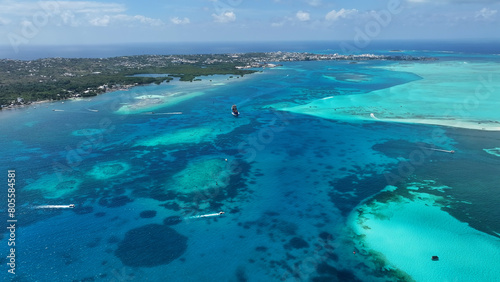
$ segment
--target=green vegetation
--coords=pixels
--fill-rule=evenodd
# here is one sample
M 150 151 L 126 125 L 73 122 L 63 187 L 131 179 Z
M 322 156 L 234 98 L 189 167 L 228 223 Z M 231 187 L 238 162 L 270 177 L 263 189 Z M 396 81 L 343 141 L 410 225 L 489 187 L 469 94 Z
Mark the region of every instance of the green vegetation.
M 173 65 L 168 67 L 158 68 L 152 68 L 144 69 L 139 71 L 133 70 L 127 73 L 129 75 L 144 74 L 168 74 L 170 77 L 169 79 L 173 79 L 171 77 L 179 77 L 181 81 L 194 81 L 196 77 L 200 76 L 219 75 L 225 75 L 229 74 L 242 76 L 245 74 L 250 74 L 256 71 L 248 70 L 235 69 L 236 65 L 233 63 L 217 63 L 219 64 L 208 66 L 201 65 L 195 64 L 187 64 Z
M 167 82 L 176 77 L 181 81 L 198 81 L 200 76 L 217 75 L 232 75 L 241 76 L 255 72 L 250 68 L 272 67 L 281 66 L 270 62 L 332 60 L 347 60 L 351 61 L 370 60 L 435 60 L 434 58 L 416 57 L 405 55 L 391 56 L 367 54 L 355 55 L 321 54 L 281 52 L 270 52 L 268 53 L 185 55 L 147 55 L 123 57 L 87 59 L 52 58 L 29 61 L 11 60 L 0 60 L 0 106 L 20 105 L 31 102 L 45 100 L 57 100 L 78 97 L 94 96 L 106 92 L 139 85 Z M 167 76 L 160 77 L 136 76 L 143 74 L 166 74 Z
M 218 74 L 242 75 L 255 72 L 251 70 L 236 69 L 237 62 L 227 61 L 228 55 L 189 55 L 187 56 L 137 56 L 100 59 L 76 59 L 54 58 L 29 61 L 9 60 L 0 60 L 0 105 L 16 105 L 37 101 L 66 99 L 72 97 L 85 97 L 94 96 L 106 92 L 139 85 L 167 82 L 177 77 L 182 81 L 193 81 L 199 76 L 204 76 Z M 134 76 L 142 74 L 166 74 L 169 76 L 157 77 Z

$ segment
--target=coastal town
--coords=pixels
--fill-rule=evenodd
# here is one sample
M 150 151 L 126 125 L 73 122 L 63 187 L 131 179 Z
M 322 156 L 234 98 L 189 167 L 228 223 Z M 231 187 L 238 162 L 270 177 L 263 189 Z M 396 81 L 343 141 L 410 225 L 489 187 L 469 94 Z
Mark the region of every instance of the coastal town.
M 414 57 L 400 53 L 388 55 L 362 54 L 354 55 L 302 53 L 296 52 L 279 52 L 224 54 L 177 55 L 151 55 L 125 56 L 109 58 L 49 58 L 34 60 L 12 60 L 6 59 L 0 60 L 0 109 L 5 109 L 27 105 L 33 102 L 41 101 L 60 100 L 78 97 L 87 97 L 140 85 L 168 82 L 176 77 L 183 81 L 193 81 L 203 76 L 219 74 L 234 75 L 241 75 L 250 74 L 265 68 L 280 67 L 284 62 L 303 61 L 318 61 L 322 60 L 355 62 L 370 60 L 415 61 L 436 60 L 429 57 Z M 164 74 L 160 76 L 148 76 L 144 74 Z

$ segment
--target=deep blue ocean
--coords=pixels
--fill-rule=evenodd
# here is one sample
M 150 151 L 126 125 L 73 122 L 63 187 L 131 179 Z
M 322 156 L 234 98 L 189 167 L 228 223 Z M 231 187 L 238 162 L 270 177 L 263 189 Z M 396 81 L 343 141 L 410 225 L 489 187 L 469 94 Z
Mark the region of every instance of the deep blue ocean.
M 125 44 L 91 45 L 21 45 L 17 51 L 8 45 L 0 45 L 0 59 L 9 59 L 30 60 L 42 58 L 60 57 L 71 58 L 98 58 L 137 55 L 194 54 L 215 54 L 282 51 L 293 52 L 339 53 L 343 54 L 348 53 L 356 54 L 361 53 L 385 53 L 391 50 L 417 51 L 427 53 L 434 51 L 447 51 L 456 53 L 479 54 L 500 54 L 500 42 L 496 40 L 442 41 L 436 40 L 401 41 L 393 40 L 374 40 L 361 47 L 350 41 L 325 41 L 303 42 L 299 41 L 279 42 L 227 42 L 223 43 L 215 42 L 201 43 L 197 42 L 191 43 L 174 42 L 170 43 L 147 43 Z
M 16 275 L 9 273 L 9 229 L 0 234 L 0 276 L 3 281 L 413 281 L 445 281 L 422 267 L 425 279 L 417 278 L 383 251 L 368 247 L 364 236 L 352 230 L 359 212 L 374 203 L 402 203 L 423 198 L 413 192 L 418 185 L 419 192 L 440 197 L 440 215 L 449 215 L 478 232 L 496 256 L 500 253 L 500 218 L 499 197 L 500 133 L 439 125 L 332 119 L 282 110 L 338 96 L 357 97 L 377 91 L 426 80 L 416 73 L 390 70 L 393 61 L 370 61 L 354 64 L 347 61 L 320 61 L 316 62 L 291 62 L 242 77 L 219 76 L 203 77 L 197 82 L 174 82 L 132 88 L 87 99 L 48 102 L 0 112 L 0 172 L 4 175 L 0 200 L 1 226 L 8 226 L 8 178 L 15 178 L 15 265 Z M 339 53 L 338 43 L 327 42 L 236 44 L 196 44 L 105 46 L 38 48 L 15 55 L 3 52 L 0 56 L 15 59 L 33 59 L 47 57 L 102 57 L 148 54 L 231 53 L 273 51 L 298 51 Z M 440 63 L 460 61 L 495 68 L 500 64 L 500 45 L 450 42 L 373 42 L 363 53 L 384 53 L 397 49 L 411 55 L 438 57 Z M 442 269 L 463 266 L 470 257 L 487 266 L 494 265 L 491 258 L 472 253 L 456 255 L 465 260 L 446 265 L 446 254 L 441 254 Z M 431 152 L 405 166 L 422 147 L 455 150 L 455 154 Z M 480 103 L 497 103 L 500 94 L 495 87 L 489 100 Z M 478 281 L 496 276 L 471 268 L 478 273 Z M 234 103 L 242 114 L 236 118 L 229 113 Z M 415 254 L 415 264 L 431 261 L 429 255 L 422 258 Z M 446 277 L 446 281 L 467 281 L 456 275 Z M 467 245 L 467 240 L 457 237 L 456 246 Z M 477 80 L 479 69 L 470 73 L 472 83 Z M 386 241 L 399 240 L 391 234 L 375 234 L 386 236 Z M 444 245 L 450 237 L 432 238 Z M 412 227 L 423 234 L 431 227 Z M 441 143 L 432 142 L 437 132 Z M 8 170 L 15 170 L 15 176 L 8 177 Z M 418 61 L 404 64 L 430 64 Z M 475 115 L 472 109 L 467 119 Z

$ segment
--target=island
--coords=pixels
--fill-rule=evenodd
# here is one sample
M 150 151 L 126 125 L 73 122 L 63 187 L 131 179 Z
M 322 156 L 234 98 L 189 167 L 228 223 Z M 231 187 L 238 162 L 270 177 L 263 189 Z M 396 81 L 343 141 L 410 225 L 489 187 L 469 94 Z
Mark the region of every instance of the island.
M 104 93 L 142 85 L 168 82 L 176 77 L 181 81 L 198 81 L 200 76 L 217 75 L 232 75 L 241 76 L 256 72 L 260 68 L 270 68 L 280 66 L 279 62 L 302 61 L 335 60 L 344 60 L 353 62 L 365 60 L 389 60 L 402 61 L 425 60 L 436 60 L 429 57 L 415 57 L 402 54 L 397 56 L 366 54 L 354 55 L 301 53 L 295 52 L 272 52 L 233 54 L 168 55 L 148 55 L 126 56 L 107 58 L 47 58 L 35 60 L 16 60 L 4 59 L 0 60 L 0 109 L 10 108 L 27 105 L 34 102 L 60 100 L 78 97 L 89 97 Z

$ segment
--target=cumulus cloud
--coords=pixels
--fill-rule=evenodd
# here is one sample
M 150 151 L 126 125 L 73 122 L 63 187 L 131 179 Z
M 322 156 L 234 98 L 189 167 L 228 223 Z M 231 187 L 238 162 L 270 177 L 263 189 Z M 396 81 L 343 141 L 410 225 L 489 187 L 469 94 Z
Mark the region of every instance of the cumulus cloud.
M 141 15 L 129 16 L 130 15 L 120 14 L 122 15 L 117 15 L 113 18 L 115 18 L 120 21 L 132 23 L 140 23 L 145 25 L 154 26 L 158 26 L 163 25 L 163 21 Z
M 493 18 L 497 14 L 497 10 L 495 10 L 487 8 L 483 8 L 475 13 L 475 18 L 478 19 L 483 19 L 488 20 Z
M 358 15 L 359 11 L 355 9 L 345 9 L 343 8 L 337 11 L 335 10 L 330 11 L 325 17 L 325 19 L 331 21 L 335 21 L 339 19 L 345 19 L 352 18 L 357 15 Z
M 110 17 L 107 15 L 106 15 L 102 17 L 98 17 L 90 19 L 89 22 L 92 26 L 97 26 L 104 27 L 109 25 L 110 21 Z
M 190 22 L 189 18 L 185 17 L 182 19 L 178 18 L 180 17 L 175 17 L 170 19 L 171 22 L 177 25 L 185 24 L 189 24 Z
M 225 23 L 232 22 L 236 20 L 236 16 L 234 12 L 232 11 L 227 11 L 220 14 L 212 14 L 212 18 L 213 17 L 215 22 L 221 23 Z
M 20 18 L 32 19 L 33 15 L 42 13 L 50 17 L 52 23 L 58 25 L 83 26 L 87 25 L 104 27 L 116 23 L 138 24 L 154 26 L 163 24 L 162 20 L 150 18 L 142 15 L 128 15 L 126 5 L 118 3 L 109 3 L 94 1 L 4 1 L 0 1 L 0 16 L 6 20 L 16 20 Z
M 310 20 L 310 14 L 306 12 L 300 11 L 299 10 L 296 14 L 296 18 L 300 21 L 306 21 Z
M 99 26 L 104 27 L 114 23 L 133 25 L 139 23 L 145 25 L 154 26 L 158 26 L 164 24 L 161 20 L 151 18 L 140 15 L 131 16 L 124 14 L 119 14 L 117 15 L 104 15 L 100 17 L 96 17 L 89 19 L 90 25 L 95 26 Z

